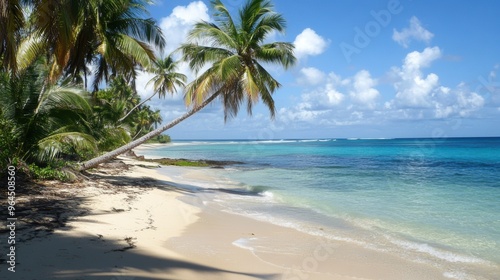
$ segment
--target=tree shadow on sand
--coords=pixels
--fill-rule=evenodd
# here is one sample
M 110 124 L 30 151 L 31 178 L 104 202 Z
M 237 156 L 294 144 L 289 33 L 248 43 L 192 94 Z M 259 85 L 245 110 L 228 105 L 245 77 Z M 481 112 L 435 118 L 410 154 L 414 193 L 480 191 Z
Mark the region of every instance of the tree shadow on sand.
M 161 279 L 179 279 L 170 277 L 178 271 L 189 271 L 197 279 L 223 279 L 231 275 L 247 276 L 245 279 L 276 279 L 277 275 L 271 274 L 261 274 L 226 270 L 177 259 L 147 255 L 135 249 L 127 250 L 119 250 L 123 247 L 121 243 L 104 239 L 94 236 L 70 236 L 60 232 L 52 234 L 50 238 L 41 238 L 28 243 L 21 243 L 17 245 L 16 253 L 17 261 L 15 273 L 9 272 L 5 263 L 1 265 L 0 279 L 95 279 L 118 280 Z M 64 263 L 56 263 L 55 258 L 62 259 Z M 34 263 L 39 269 L 32 269 Z
M 138 252 L 134 249 L 123 251 L 118 249 L 124 245 L 117 242 L 99 239 L 94 236 L 81 236 L 75 237 L 56 233 L 51 236 L 50 240 L 40 240 L 18 245 L 16 273 L 8 272 L 4 264 L 0 273 L 0 279 L 90 279 L 123 280 L 156 279 L 178 279 L 168 275 L 175 275 L 176 271 L 184 271 L 189 270 L 195 279 L 223 279 L 231 275 L 238 275 L 245 276 L 249 279 L 277 279 L 275 274 L 261 274 L 226 270 L 203 265 L 188 261 L 148 255 Z M 55 257 L 64 259 L 63 263 L 55 263 Z M 41 269 L 31 269 L 35 261 Z

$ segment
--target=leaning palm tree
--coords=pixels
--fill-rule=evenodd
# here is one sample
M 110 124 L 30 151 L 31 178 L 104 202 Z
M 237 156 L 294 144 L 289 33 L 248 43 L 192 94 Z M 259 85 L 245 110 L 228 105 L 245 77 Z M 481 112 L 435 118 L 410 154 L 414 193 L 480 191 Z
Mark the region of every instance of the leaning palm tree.
M 168 123 L 128 144 L 94 159 L 84 162 L 79 168 L 83 170 L 94 167 L 123 153 L 132 149 L 153 137 L 174 126 L 199 111 L 211 102 L 217 98 L 221 99 L 224 110 L 225 119 L 236 116 L 242 103 L 246 103 L 248 113 L 252 112 L 253 105 L 261 99 L 269 109 L 272 119 L 275 114 L 275 107 L 272 95 L 280 85 L 265 69 L 261 63 L 278 64 L 286 69 L 292 66 L 296 60 L 293 53 L 293 44 L 285 42 L 265 43 L 266 36 L 274 31 L 283 32 L 285 27 L 285 20 L 281 15 L 274 12 L 271 2 L 267 0 L 248 0 L 239 12 L 238 22 L 234 20 L 227 9 L 220 0 L 213 0 L 212 4 L 215 10 L 215 22 L 198 22 L 189 35 L 188 42 L 180 47 L 184 59 L 189 62 L 191 68 L 198 72 L 205 66 L 209 66 L 207 70 L 202 73 L 186 87 L 185 94 L 186 103 L 193 108 L 180 117 Z
M 152 95 L 140 103 L 135 106 L 126 114 L 118 121 L 120 122 L 126 119 L 132 112 L 157 95 L 161 98 L 165 97 L 167 93 L 175 93 L 177 90 L 176 86 L 180 87 L 184 86 L 187 79 L 186 75 L 181 73 L 177 72 L 178 62 L 174 61 L 171 55 L 163 59 L 159 59 L 154 62 L 150 71 L 156 75 L 148 82 L 148 84 L 153 83 L 154 91 Z

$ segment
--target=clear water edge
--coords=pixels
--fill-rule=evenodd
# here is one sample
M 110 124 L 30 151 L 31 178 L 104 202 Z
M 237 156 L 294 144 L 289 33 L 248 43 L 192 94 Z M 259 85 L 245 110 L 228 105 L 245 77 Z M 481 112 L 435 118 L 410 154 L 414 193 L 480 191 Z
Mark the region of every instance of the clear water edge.
M 212 200 L 226 211 L 285 226 L 292 227 L 310 234 L 353 243 L 371 249 L 393 253 L 416 262 L 428 263 L 443 269 L 444 276 L 455 279 L 490 279 L 499 271 L 500 255 L 500 219 L 500 186 L 498 181 L 500 172 L 500 139 L 477 139 L 450 139 L 438 142 L 432 139 L 339 140 L 239 141 L 226 141 L 182 142 L 152 150 L 141 150 L 141 154 L 152 157 L 229 160 L 245 161 L 244 165 L 230 167 L 224 170 L 208 169 L 195 171 L 211 176 L 209 181 L 200 176 L 190 180 L 189 174 L 175 174 L 180 179 L 199 187 L 244 190 L 257 195 L 253 196 L 236 194 L 217 193 Z

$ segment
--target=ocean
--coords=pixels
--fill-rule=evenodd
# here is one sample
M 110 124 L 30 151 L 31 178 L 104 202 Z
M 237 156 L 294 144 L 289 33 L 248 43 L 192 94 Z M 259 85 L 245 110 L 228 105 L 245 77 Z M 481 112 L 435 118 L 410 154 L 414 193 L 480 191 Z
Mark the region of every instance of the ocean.
M 229 166 L 223 169 L 205 168 L 195 169 L 204 176 L 193 176 L 187 168 L 163 168 L 162 172 L 185 183 L 184 187 L 195 187 L 227 190 L 213 195 L 209 200 L 225 211 L 293 228 L 314 235 L 359 245 L 369 249 L 392 253 L 413 261 L 426 263 L 442 269 L 444 276 L 451 279 L 500 279 L 500 138 L 429 138 L 425 139 L 324 139 L 259 141 L 255 140 L 241 140 L 177 141 L 159 148 L 139 150 L 146 157 L 158 157 L 239 161 L 244 163 Z M 250 241 L 244 246 L 259 246 Z

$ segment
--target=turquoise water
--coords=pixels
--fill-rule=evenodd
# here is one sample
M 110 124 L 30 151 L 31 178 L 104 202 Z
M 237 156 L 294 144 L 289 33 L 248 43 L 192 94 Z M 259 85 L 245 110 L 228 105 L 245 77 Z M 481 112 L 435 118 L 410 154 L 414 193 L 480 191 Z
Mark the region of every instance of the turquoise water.
M 178 141 L 162 148 L 140 151 L 147 156 L 196 159 L 230 160 L 245 162 L 222 170 L 210 169 L 205 172 L 219 179 L 208 182 L 192 182 L 216 188 L 243 189 L 258 196 L 221 195 L 215 200 L 228 211 L 291 227 L 317 235 L 358 244 L 367 248 L 394 253 L 418 262 L 425 262 L 442 268 L 446 277 L 457 279 L 489 279 L 498 272 L 500 261 L 500 138 L 441 138 L 437 139 L 328 139 L 306 140 L 250 141 Z

